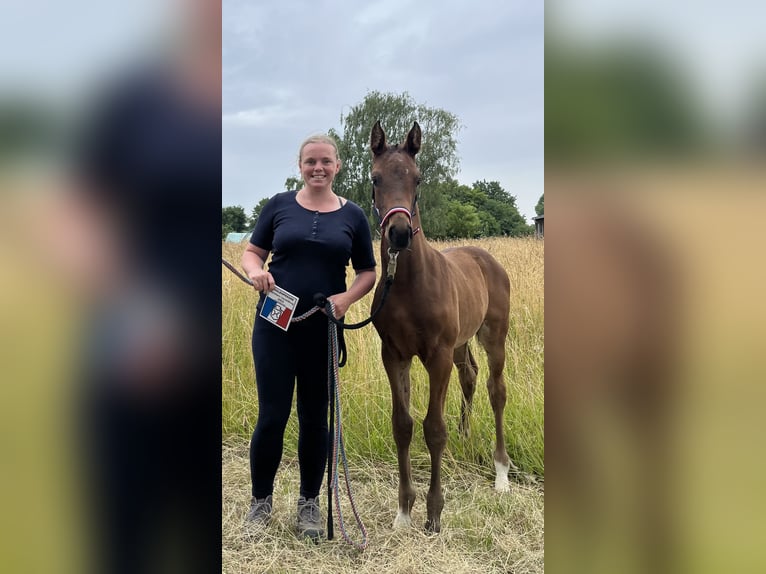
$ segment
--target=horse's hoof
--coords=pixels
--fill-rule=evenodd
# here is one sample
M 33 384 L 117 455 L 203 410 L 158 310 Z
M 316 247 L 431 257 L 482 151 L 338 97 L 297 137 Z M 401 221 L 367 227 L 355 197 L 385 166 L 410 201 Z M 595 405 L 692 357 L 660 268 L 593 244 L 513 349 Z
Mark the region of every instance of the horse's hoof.
M 510 487 L 508 477 L 508 473 L 510 469 L 510 465 L 505 465 L 495 460 L 496 473 L 495 486 L 495 490 L 498 492 L 510 492 Z
M 425 524 L 425 531 L 430 534 L 438 534 L 440 531 L 440 520 L 434 520 L 428 519 Z
M 393 524 L 393 529 L 408 528 L 411 526 L 411 516 L 402 512 L 399 508 Z

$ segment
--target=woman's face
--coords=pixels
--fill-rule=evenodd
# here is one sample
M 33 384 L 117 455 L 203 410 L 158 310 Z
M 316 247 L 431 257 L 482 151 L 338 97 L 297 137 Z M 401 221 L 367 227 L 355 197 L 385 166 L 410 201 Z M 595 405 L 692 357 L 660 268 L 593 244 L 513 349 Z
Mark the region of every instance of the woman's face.
M 335 149 L 332 145 L 325 143 L 307 143 L 301 152 L 300 171 L 303 179 L 307 188 L 311 189 L 324 188 L 331 186 L 333 180 L 340 168 L 340 162 L 337 157 Z

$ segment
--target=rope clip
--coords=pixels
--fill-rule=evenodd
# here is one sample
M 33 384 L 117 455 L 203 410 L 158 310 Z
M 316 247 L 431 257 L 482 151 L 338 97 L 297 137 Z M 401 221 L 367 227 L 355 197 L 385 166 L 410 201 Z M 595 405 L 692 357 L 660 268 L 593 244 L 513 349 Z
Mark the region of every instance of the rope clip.
M 395 276 L 399 251 L 389 248 L 388 250 L 389 260 L 387 268 L 387 277 L 393 279 L 394 275 Z

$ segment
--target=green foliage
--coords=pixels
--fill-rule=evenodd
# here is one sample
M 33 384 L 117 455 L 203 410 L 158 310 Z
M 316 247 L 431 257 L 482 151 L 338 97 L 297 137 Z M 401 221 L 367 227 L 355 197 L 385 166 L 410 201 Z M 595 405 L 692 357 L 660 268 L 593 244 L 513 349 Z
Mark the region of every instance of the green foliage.
M 451 236 L 447 221 L 447 216 L 449 212 L 449 201 L 446 195 L 439 192 L 439 185 L 433 187 L 428 193 L 428 202 L 424 201 L 424 194 L 421 190 L 420 212 L 426 214 L 422 219 L 421 225 L 425 234 L 428 238 L 439 239 L 447 238 Z
M 480 222 L 479 236 L 484 237 L 492 237 L 501 235 L 501 229 L 500 224 L 492 213 L 483 210 L 478 212 L 478 215 Z
M 472 187 L 460 184 L 455 179 L 450 179 L 434 187 L 434 195 L 440 199 L 439 203 L 428 211 L 423 224 L 427 236 L 436 239 L 459 238 L 472 238 L 498 236 L 521 236 L 530 234 L 533 230 L 532 226 L 528 225 L 516 206 L 516 198 L 504 190 L 497 181 L 476 181 Z
M 537 215 L 539 216 L 544 214 L 544 195 L 543 193 L 535 207 L 536 216 Z
M 231 232 L 243 232 L 247 231 L 247 226 L 248 220 L 243 207 L 238 205 L 238 206 L 222 207 L 222 240 L 225 239 L 226 235 Z
M 298 177 L 291 176 L 286 179 L 285 184 L 285 191 L 292 191 L 299 190 L 305 185 L 302 179 Z
M 449 201 L 449 211 L 447 215 L 447 225 L 453 237 L 476 237 L 479 235 L 481 223 L 477 210 L 474 206 L 456 201 Z
M 253 209 L 249 220 L 247 225 L 249 230 L 253 229 L 263 208 L 270 199 L 270 197 L 266 197 L 261 199 L 257 205 Z
M 660 49 L 646 45 L 624 42 L 608 49 L 591 51 L 553 44 L 546 46 L 545 156 L 557 162 L 597 160 L 675 155 L 695 153 L 705 148 L 708 130 L 691 85 Z
M 365 96 L 363 102 L 351 108 L 347 115 L 341 118 L 342 135 L 330 129 L 329 135 L 338 141 L 340 157 L 343 165 L 333 185 L 335 192 L 366 208 L 371 203 L 371 155 L 369 150 L 370 130 L 376 121 L 380 120 L 389 143 L 400 143 L 417 120 L 424 134 L 418 158 L 418 163 L 421 173 L 421 207 L 430 212 L 432 207 L 438 207 L 441 202 L 435 198 L 434 187 L 455 175 L 459 164 L 456 134 L 460 126 L 457 117 L 450 112 L 416 103 L 408 93 L 395 94 L 372 91 Z M 370 227 L 375 228 L 376 222 L 370 213 Z
M 742 125 L 740 129 L 743 139 L 741 143 L 747 152 L 757 157 L 762 157 L 766 152 L 766 67 L 755 71 L 750 80 L 751 88 L 743 106 Z
M 19 97 L 6 97 L 0 103 L 0 166 L 4 167 L 15 162 L 23 162 L 25 158 L 42 157 L 54 151 L 62 132 L 63 122 L 50 107 L 41 104 L 32 100 Z
M 473 183 L 473 188 L 484 194 L 487 198 L 516 207 L 516 198 L 502 188 L 498 181 L 488 181 L 482 180 Z

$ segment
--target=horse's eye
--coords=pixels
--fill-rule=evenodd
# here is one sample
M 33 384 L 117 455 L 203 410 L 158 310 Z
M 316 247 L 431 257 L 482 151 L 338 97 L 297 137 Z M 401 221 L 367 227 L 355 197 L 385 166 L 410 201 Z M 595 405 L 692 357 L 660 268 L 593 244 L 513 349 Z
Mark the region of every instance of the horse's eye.
M 373 175 L 372 177 L 372 181 L 373 185 L 377 185 L 376 186 L 380 184 L 380 177 L 377 175 Z
M 421 181 L 421 177 L 419 175 L 415 180 L 415 184 L 418 185 L 420 185 Z

